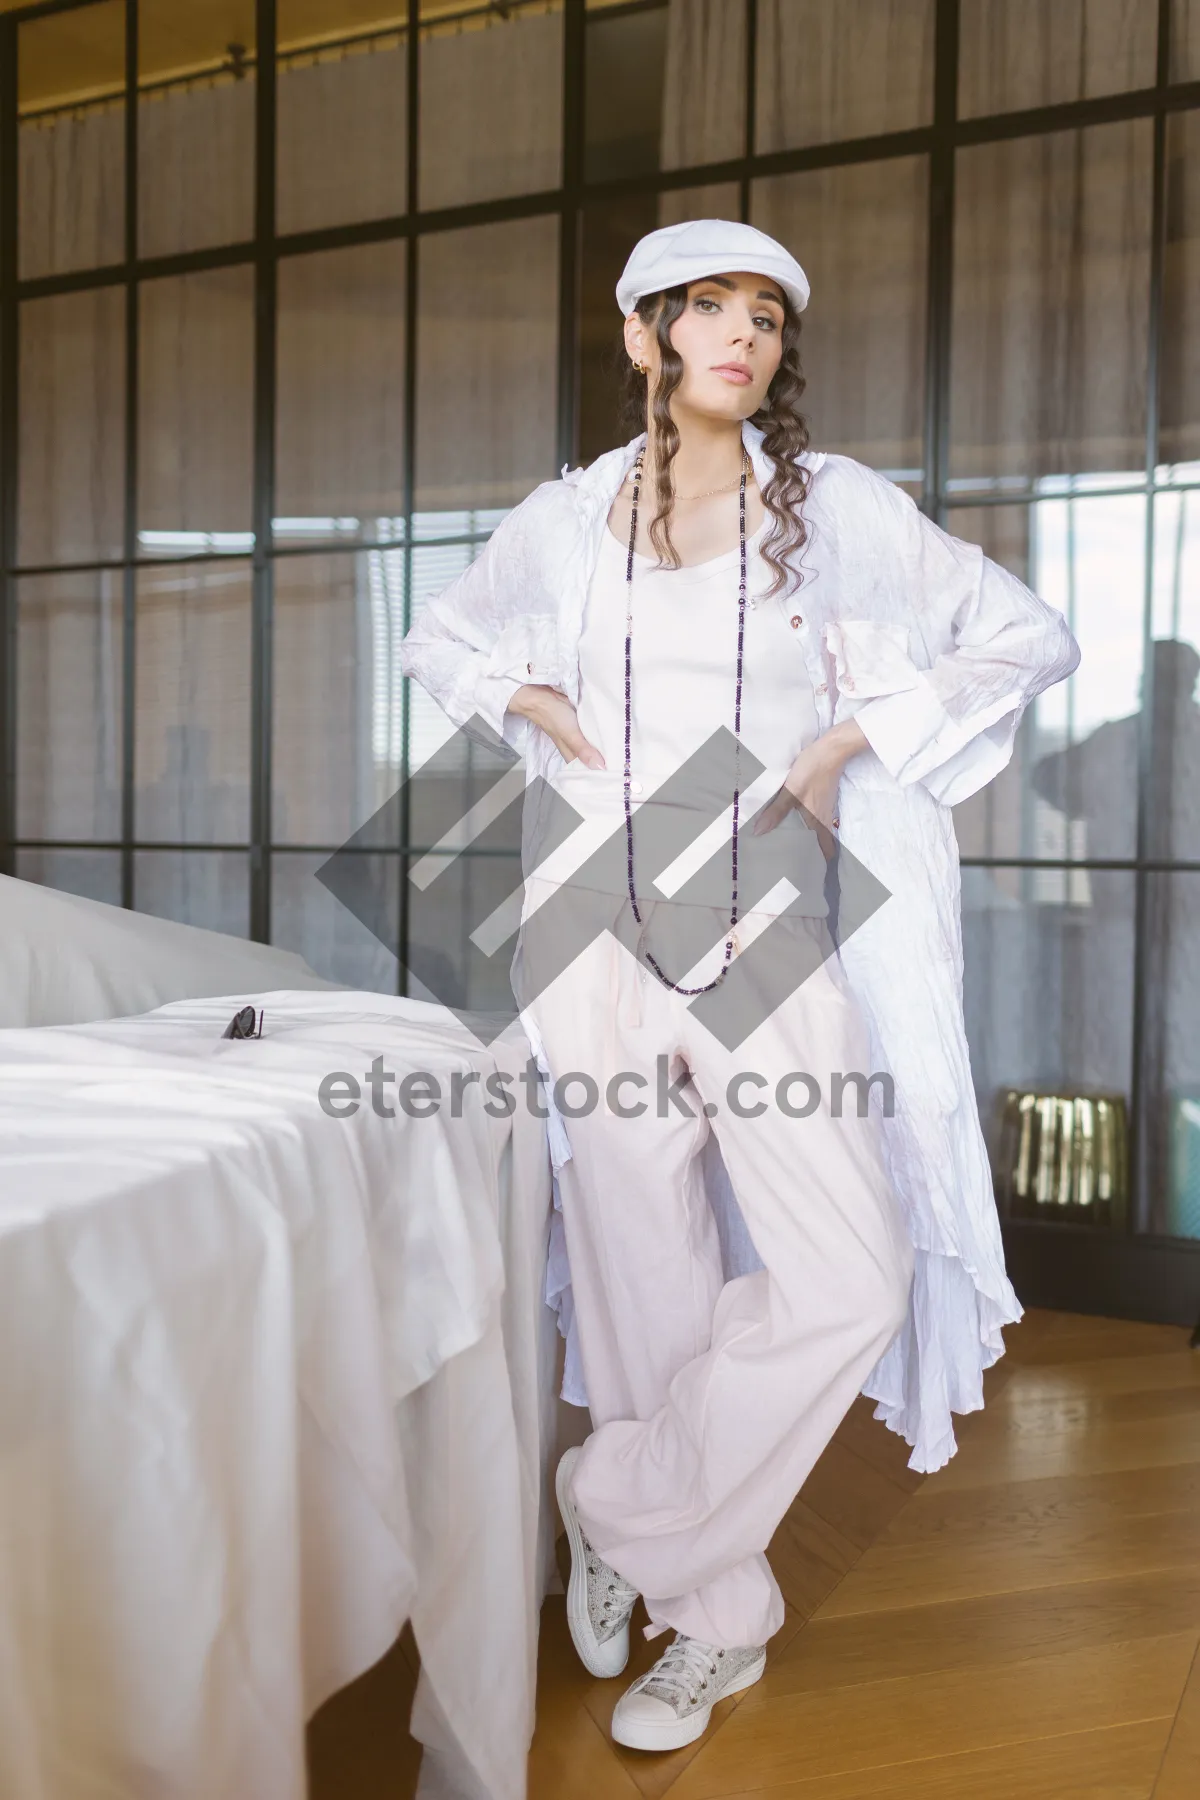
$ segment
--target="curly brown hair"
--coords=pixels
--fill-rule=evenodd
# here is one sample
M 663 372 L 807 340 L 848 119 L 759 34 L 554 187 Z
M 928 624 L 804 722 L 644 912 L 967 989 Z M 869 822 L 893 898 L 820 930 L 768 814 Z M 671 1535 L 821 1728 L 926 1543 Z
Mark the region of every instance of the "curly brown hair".
M 774 468 L 761 497 L 774 523 L 763 544 L 761 555 L 775 576 L 769 594 L 782 592 L 791 575 L 802 579 L 796 562 L 808 536 L 802 510 L 809 490 L 808 470 L 795 460 L 809 445 L 808 425 L 799 404 L 806 385 L 799 360 L 800 317 L 785 294 L 783 298 L 782 354 L 779 368 L 768 387 L 765 403 L 750 419 L 763 433 L 763 449 Z M 636 311 L 644 324 L 654 328 L 660 356 L 660 373 L 652 398 L 655 437 L 663 452 L 656 471 L 657 512 L 649 528 L 650 539 L 663 565 L 677 569 L 681 563 L 669 533 L 674 501 L 673 461 L 679 446 L 679 432 L 671 415 L 670 400 L 683 377 L 683 362 L 670 340 L 670 330 L 685 310 L 688 287 L 678 286 L 640 298 Z M 623 360 L 622 421 L 632 434 L 648 430 L 648 378 Z

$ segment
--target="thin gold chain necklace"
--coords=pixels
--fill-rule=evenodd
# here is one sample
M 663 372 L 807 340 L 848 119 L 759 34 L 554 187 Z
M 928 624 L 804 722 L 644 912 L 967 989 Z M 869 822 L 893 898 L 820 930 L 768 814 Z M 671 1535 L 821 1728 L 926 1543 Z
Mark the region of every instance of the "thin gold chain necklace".
M 735 491 L 740 488 L 743 477 L 741 474 L 731 482 L 718 487 L 695 494 L 685 494 L 674 493 L 673 499 L 678 500 L 691 501 Z

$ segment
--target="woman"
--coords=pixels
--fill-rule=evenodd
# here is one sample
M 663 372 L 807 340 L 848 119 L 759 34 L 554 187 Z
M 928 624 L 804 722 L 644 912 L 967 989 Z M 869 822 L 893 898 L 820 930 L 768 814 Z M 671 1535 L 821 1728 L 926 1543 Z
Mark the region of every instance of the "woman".
M 594 1674 L 621 1672 L 636 1595 L 672 1645 L 615 1706 L 613 1736 L 641 1749 L 674 1749 L 704 1732 L 715 1701 L 758 1680 L 784 1607 L 763 1550 L 855 1394 L 866 1390 L 927 1470 L 954 1452 L 949 1412 L 981 1406 L 981 1372 L 1003 1352 L 1000 1326 L 1021 1316 L 1005 1271 L 963 1031 L 957 857 L 949 809 L 1004 767 L 1025 705 L 1078 664 L 1078 649 L 1061 616 L 975 549 L 942 533 L 894 486 L 848 458 L 808 453 L 797 342 L 808 282 L 787 249 L 746 225 L 703 220 L 650 233 L 634 249 L 616 292 L 643 431 L 627 445 L 537 490 L 505 519 L 479 560 L 430 607 L 405 641 L 404 666 L 459 724 L 498 732 L 526 757 L 533 835 L 514 978 L 526 1028 L 559 1104 L 551 1122 L 582 1369 L 595 1430 L 559 1467 L 558 1492 L 573 1556 L 567 1610 L 576 1647 Z M 712 1130 L 761 1267 L 727 1282 L 698 1157 Z M 850 936 L 830 925 L 823 875 L 835 832 L 883 901 Z M 546 794 L 570 801 L 591 851 L 581 862 L 547 819 Z M 664 867 L 707 831 L 709 853 L 673 884 Z M 561 911 L 566 891 L 584 937 L 531 928 Z M 840 1104 L 846 1079 L 875 1096 L 875 1106 Z M 568 1105 L 566 1074 L 596 1102 Z

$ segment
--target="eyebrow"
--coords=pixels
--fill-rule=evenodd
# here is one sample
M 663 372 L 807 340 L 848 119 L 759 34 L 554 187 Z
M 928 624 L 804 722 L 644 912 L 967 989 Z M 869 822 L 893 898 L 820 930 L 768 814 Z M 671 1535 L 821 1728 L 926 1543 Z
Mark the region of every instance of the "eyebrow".
M 712 275 L 706 280 L 729 291 L 736 291 L 736 283 L 725 277 L 717 275 Z M 759 290 L 756 299 L 773 301 L 777 304 L 784 305 L 779 293 L 766 290 Z

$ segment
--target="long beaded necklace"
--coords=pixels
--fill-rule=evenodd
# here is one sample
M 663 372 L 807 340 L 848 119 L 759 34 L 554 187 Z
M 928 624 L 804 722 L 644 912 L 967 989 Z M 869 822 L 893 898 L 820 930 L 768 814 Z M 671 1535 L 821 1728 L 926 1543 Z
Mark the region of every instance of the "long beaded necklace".
M 739 601 L 734 719 L 735 775 L 731 844 L 731 910 L 723 962 L 716 978 L 700 986 L 686 987 L 670 980 L 648 948 L 644 949 L 646 960 L 657 977 L 671 990 L 690 997 L 710 991 L 722 982 L 732 960 L 738 916 L 738 837 L 740 794 L 740 744 L 745 620 L 747 591 L 746 487 L 748 462 L 744 449 L 739 489 Z M 628 890 L 635 921 L 643 923 L 635 887 L 633 820 L 631 801 L 632 667 L 632 606 L 634 562 L 640 492 L 644 460 L 644 450 L 634 464 L 631 515 L 626 574 L 624 761 L 623 795 L 626 829 Z

